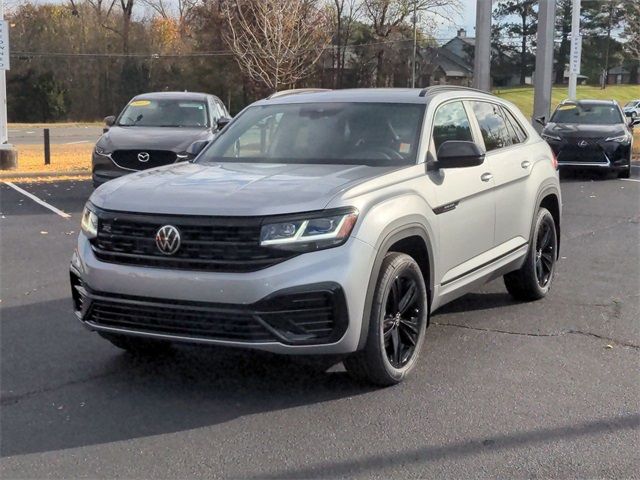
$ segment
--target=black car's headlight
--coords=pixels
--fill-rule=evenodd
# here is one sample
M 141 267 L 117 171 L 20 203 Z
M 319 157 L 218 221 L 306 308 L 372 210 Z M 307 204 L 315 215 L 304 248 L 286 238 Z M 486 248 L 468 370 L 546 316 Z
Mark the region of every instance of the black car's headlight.
M 546 140 L 557 141 L 561 141 L 562 139 L 561 137 L 547 133 L 543 132 L 542 134 L 541 132 L 541 137 Z
M 260 237 L 260 245 L 293 251 L 304 252 L 339 246 L 346 242 L 357 220 L 358 212 L 354 208 L 331 210 L 293 217 L 286 218 L 278 222 L 263 224 Z
M 90 239 L 97 237 L 98 223 L 98 218 L 90 203 L 87 203 L 84 208 L 82 215 L 81 224 L 81 228 L 84 234 Z
M 95 153 L 102 156 L 110 156 L 112 152 L 102 147 L 96 145 L 95 149 Z
M 606 138 L 604 142 L 610 142 L 623 143 L 625 144 L 630 142 L 631 141 L 631 137 L 626 134 L 622 134 L 624 135 L 619 135 Z

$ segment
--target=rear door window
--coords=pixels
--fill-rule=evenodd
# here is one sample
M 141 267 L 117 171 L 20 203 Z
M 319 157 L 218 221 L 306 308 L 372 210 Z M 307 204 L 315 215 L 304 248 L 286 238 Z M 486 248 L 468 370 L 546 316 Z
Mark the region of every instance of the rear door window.
M 471 102 L 473 110 L 479 124 L 487 152 L 512 145 L 512 137 L 510 133 L 505 120 L 501 113 L 501 109 L 499 105 L 494 104 L 487 102 L 482 102 L 475 101 Z

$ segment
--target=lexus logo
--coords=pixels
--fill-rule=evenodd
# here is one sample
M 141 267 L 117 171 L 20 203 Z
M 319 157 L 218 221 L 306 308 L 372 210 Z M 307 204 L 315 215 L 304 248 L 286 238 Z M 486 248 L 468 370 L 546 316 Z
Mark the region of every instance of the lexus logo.
M 150 157 L 149 153 L 145 152 L 141 152 L 139 153 L 138 153 L 137 157 L 139 161 L 145 163 L 149 161 Z
M 157 231 L 155 239 L 158 250 L 165 255 L 171 255 L 177 252 L 181 244 L 180 234 L 176 227 L 169 225 L 165 225 Z
M 578 144 L 579 147 L 583 148 L 588 146 L 589 145 L 587 141 L 583 140 L 581 140 Z

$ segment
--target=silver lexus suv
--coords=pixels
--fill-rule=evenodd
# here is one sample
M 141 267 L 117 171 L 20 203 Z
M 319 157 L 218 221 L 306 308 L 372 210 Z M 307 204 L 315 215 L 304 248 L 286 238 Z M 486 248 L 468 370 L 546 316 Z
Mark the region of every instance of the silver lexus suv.
M 110 181 L 93 192 L 83 213 L 82 228 L 71 263 L 71 284 L 76 315 L 83 324 L 119 347 L 134 352 L 159 353 L 177 342 L 243 347 L 285 354 L 329 356 L 342 359 L 348 371 L 358 378 L 381 386 L 400 382 L 415 366 L 424 344 L 430 316 L 437 308 L 497 277 L 503 277 L 508 292 L 519 300 L 537 300 L 547 295 L 554 276 L 559 247 L 561 201 L 557 167 L 552 151 L 513 104 L 477 90 L 443 86 L 418 89 L 313 90 L 282 92 L 248 106 L 191 162 L 155 168 Z

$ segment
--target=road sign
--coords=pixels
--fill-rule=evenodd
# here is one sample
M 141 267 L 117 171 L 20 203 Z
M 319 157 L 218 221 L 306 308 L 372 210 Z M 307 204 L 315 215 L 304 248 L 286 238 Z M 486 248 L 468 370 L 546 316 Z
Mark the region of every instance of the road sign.
M 581 34 L 571 38 L 571 46 L 570 59 L 569 72 L 577 75 L 580 74 L 581 62 L 581 52 L 582 38 Z
M 9 62 L 9 23 L 5 20 L 0 20 L 0 70 L 9 70 L 10 63 Z

